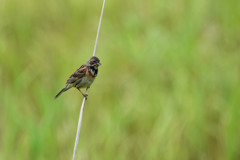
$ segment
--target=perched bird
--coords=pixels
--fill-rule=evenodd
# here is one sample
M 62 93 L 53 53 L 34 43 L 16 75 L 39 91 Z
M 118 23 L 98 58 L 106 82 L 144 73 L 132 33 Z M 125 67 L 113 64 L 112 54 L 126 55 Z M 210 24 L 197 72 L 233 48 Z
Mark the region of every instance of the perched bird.
M 88 60 L 86 64 L 83 65 L 74 72 L 69 78 L 66 83 L 66 85 L 55 97 L 55 99 L 64 92 L 73 87 L 77 88 L 85 98 L 86 96 L 87 98 L 87 94 L 85 94 L 79 89 L 84 88 L 90 88 L 91 85 L 95 79 L 98 73 L 98 66 L 100 66 L 101 65 L 100 60 L 96 57 L 94 56 Z

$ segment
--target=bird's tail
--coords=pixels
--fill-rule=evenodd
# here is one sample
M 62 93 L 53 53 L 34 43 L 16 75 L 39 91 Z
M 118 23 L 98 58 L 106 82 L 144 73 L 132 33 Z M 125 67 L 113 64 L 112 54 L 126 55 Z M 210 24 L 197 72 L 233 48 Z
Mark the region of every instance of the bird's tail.
M 65 90 L 65 88 L 63 88 L 55 97 L 55 99 L 62 94 Z
M 63 88 L 55 97 L 55 99 L 61 95 L 62 93 L 66 91 L 72 87 L 72 84 L 67 84 L 66 87 Z
M 63 92 L 69 89 L 68 87 L 67 89 L 67 86 L 61 90 L 55 97 L 55 99 L 60 96 Z

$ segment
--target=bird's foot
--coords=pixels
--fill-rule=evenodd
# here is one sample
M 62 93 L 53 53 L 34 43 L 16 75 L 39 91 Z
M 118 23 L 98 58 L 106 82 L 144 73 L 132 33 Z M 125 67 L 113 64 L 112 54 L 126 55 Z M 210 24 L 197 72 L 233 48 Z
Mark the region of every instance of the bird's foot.
M 85 97 L 83 98 L 86 98 L 87 101 L 87 98 L 88 94 L 81 94 Z

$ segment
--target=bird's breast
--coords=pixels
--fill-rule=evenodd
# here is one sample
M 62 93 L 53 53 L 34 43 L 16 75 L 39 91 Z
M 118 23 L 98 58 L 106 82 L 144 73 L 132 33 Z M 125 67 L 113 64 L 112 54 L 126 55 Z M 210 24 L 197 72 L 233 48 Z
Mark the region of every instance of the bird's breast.
M 82 80 L 78 83 L 76 85 L 77 88 L 85 88 L 90 87 L 93 82 L 95 78 L 90 77 L 86 76 L 80 79 Z
M 87 76 L 92 77 L 90 78 L 95 78 L 97 75 L 98 71 L 99 70 L 94 68 L 94 67 L 89 67 L 87 72 Z

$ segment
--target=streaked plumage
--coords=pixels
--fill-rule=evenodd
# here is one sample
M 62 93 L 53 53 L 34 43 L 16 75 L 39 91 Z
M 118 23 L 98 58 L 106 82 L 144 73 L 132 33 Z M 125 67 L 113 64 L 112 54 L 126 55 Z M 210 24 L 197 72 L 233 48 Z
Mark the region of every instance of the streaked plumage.
M 55 99 L 62 93 L 73 87 L 75 87 L 81 92 L 84 97 L 88 96 L 87 95 L 82 93 L 81 88 L 89 88 L 95 79 L 98 73 L 98 66 L 101 65 L 100 61 L 97 57 L 93 56 L 95 57 L 90 58 L 90 60 L 88 60 L 86 64 L 83 65 L 74 72 L 69 78 L 66 83 L 66 85 L 55 97 Z

